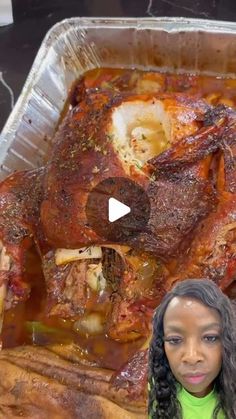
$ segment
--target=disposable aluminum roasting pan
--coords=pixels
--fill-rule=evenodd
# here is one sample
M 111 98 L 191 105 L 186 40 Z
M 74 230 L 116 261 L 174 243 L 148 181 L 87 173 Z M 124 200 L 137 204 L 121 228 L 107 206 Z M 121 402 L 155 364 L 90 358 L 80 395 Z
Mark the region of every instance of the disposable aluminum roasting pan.
M 77 78 L 87 70 L 97 67 L 119 67 L 164 70 L 208 74 L 214 74 L 235 77 L 236 69 L 236 23 L 204 20 L 199 20 L 180 18 L 129 18 L 125 19 L 107 18 L 71 18 L 58 23 L 48 32 L 39 50 L 20 96 L 2 132 L 0 139 L 0 180 L 15 170 L 29 169 L 40 166 L 47 156 L 47 151 L 67 98 L 70 87 Z

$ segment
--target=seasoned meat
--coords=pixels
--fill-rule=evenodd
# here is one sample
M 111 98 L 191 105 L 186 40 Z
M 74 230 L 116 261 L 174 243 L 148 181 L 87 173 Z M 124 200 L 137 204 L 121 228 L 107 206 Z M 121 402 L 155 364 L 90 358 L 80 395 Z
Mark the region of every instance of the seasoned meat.
M 43 270 L 44 272 L 47 290 L 48 308 L 48 312 L 50 316 L 56 316 L 64 318 L 71 317 L 84 313 L 87 300 L 87 291 L 86 293 L 87 285 L 86 275 L 87 269 L 87 261 L 78 261 L 63 265 L 57 266 L 55 263 L 55 254 L 51 251 L 43 257 Z
M 63 419 L 67 417 L 84 419 L 88 417 L 96 419 L 109 419 L 113 417 L 120 419 L 144 419 L 146 415 L 146 404 L 143 394 L 134 400 L 126 388 L 118 390 L 112 384 L 112 371 L 98 368 L 93 364 L 78 358 L 76 363 L 70 361 L 70 354 L 75 349 L 68 345 L 63 348 L 60 346 L 47 349 L 36 347 L 24 347 L 13 350 L 5 350 L 0 355 L 0 398 L 1 414 L 8 418 L 13 418 L 21 416 L 28 418 L 46 418 L 50 417 Z
M 30 286 L 26 281 L 24 268 L 26 253 L 33 243 L 33 238 L 37 236 L 39 241 L 41 240 L 40 220 L 39 215 L 42 198 L 42 185 L 43 169 L 17 173 L 10 176 L 0 184 L 0 253 L 2 258 L 8 259 L 8 273 L 1 274 L 2 278 L 2 284 L 7 285 L 7 309 L 19 301 L 29 298 Z M 6 266 L 1 268 L 5 272 Z
M 233 108 L 217 104 L 233 105 L 232 85 L 227 81 L 227 97 L 223 99 L 221 90 L 213 95 L 207 91 L 208 77 L 201 86 L 206 101 L 199 99 L 199 86 L 203 81 L 194 76 L 131 72 L 127 70 L 104 70 L 98 69 L 95 77 L 86 76 L 81 79 L 71 100 L 72 106 L 53 139 L 48 161 L 43 169 L 13 174 L 0 184 L 0 327 L 3 320 L 3 312 L 17 302 L 28 299 L 31 286 L 26 280 L 25 259 L 30 247 L 35 244 L 42 262 L 47 292 L 46 312 L 40 313 L 50 324 L 62 317 L 78 336 L 84 326 L 87 335 L 95 330 L 111 343 L 111 339 L 129 345 L 133 339 L 137 343 L 150 336 L 153 312 L 162 298 L 175 282 L 194 277 L 213 279 L 224 290 L 229 290 L 231 297 L 235 294 L 236 261 L 235 236 L 236 181 L 235 156 L 236 151 L 235 134 L 236 115 Z M 0 352 L 0 410 L 4 417 L 81 417 L 86 417 L 89 408 L 92 417 L 142 418 L 145 413 L 146 395 L 147 349 L 142 347 L 117 371 L 102 370 L 79 346 L 60 345 L 48 349 L 27 347 L 11 350 L 7 349 Z M 144 190 L 150 200 L 150 218 L 138 236 L 125 239 L 119 245 L 91 228 L 86 211 L 88 197 L 93 188 L 109 177 L 124 177 L 135 182 Z M 103 223 L 104 211 L 97 205 L 98 223 Z M 219 79 L 213 84 L 219 88 Z

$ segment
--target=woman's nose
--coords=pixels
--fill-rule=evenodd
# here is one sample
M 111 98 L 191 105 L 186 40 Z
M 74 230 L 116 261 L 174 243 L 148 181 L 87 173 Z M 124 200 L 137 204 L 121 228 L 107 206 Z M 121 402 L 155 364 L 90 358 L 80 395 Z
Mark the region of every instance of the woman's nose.
M 190 341 L 185 345 L 184 350 L 182 357 L 182 361 L 189 364 L 193 365 L 203 360 L 203 355 L 200 346 L 194 341 Z

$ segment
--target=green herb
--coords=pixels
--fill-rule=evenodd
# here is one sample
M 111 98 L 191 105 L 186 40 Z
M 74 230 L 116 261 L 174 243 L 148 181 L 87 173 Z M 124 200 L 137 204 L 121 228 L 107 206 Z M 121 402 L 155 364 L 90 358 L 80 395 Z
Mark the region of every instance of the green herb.
M 112 84 L 106 81 L 103 81 L 101 85 L 103 87 L 101 88 L 108 89 L 112 89 L 113 88 Z
M 134 160 L 134 163 L 137 168 L 141 170 L 142 170 L 142 165 L 140 164 L 141 163 L 136 160 Z
M 45 325 L 43 323 L 36 321 L 27 321 L 26 324 L 26 329 L 31 332 L 32 331 L 34 332 L 49 333 L 53 334 L 58 333 L 59 329 Z
M 25 323 L 25 327 L 29 337 L 30 337 L 32 344 L 41 345 L 43 345 L 53 343 L 67 343 L 71 342 L 72 338 L 68 332 L 67 330 L 60 329 L 52 327 L 46 325 L 41 322 L 35 321 L 28 321 Z
M 115 140 L 114 139 L 114 134 L 106 134 L 107 138 L 111 141 Z

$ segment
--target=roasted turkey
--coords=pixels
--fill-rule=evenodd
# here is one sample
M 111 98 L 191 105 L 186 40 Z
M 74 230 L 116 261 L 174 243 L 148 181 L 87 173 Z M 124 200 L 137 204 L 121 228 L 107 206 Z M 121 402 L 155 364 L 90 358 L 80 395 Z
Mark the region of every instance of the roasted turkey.
M 45 383 L 52 386 L 55 398 L 47 396 L 48 412 L 52 409 L 50 417 L 65 418 L 63 403 L 72 403 L 71 417 L 85 417 L 78 406 L 81 402 L 84 410 L 89 403 L 100 403 L 101 417 L 107 417 L 104 409 L 116 408 L 115 418 L 143 417 L 145 410 L 146 391 L 147 349 L 153 311 L 163 296 L 176 282 L 188 278 L 211 278 L 225 291 L 232 289 L 236 271 L 235 242 L 236 221 L 235 134 L 236 114 L 233 108 L 198 98 L 196 84 L 192 83 L 181 92 L 175 78 L 171 79 L 175 92 L 170 92 L 168 77 L 154 73 L 144 73 L 135 79 L 130 72 L 115 75 L 111 84 L 103 72 L 94 79 L 82 78 L 74 91 L 71 107 L 53 139 L 49 157 L 44 167 L 30 171 L 14 173 L 0 184 L 0 303 L 1 323 L 4 322 L 4 312 L 30 299 L 32 285 L 26 273 L 25 266 L 28 252 L 34 245 L 40 258 L 44 277 L 45 294 L 44 317 L 68 320 L 83 334 L 103 334 L 120 344 L 140 340 L 139 350 L 113 373 L 104 370 L 103 366 L 91 359 L 57 358 L 51 357 L 52 349 L 33 348 L 3 349 L 0 355 L 0 369 L 7 368 L 10 377 L 0 393 L 0 409 L 6 417 L 16 417 L 20 408 L 24 417 L 44 417 L 44 381 L 41 376 L 44 367 Z M 89 194 L 97 184 L 110 177 L 131 179 L 144 190 L 150 202 L 150 217 L 144 229 L 135 236 L 116 243 L 91 228 L 86 211 Z M 34 386 L 34 379 L 39 392 L 38 402 L 33 394 L 30 402 L 28 393 Z M 30 375 L 22 379 L 20 368 L 30 368 Z M 103 223 L 103 209 L 98 207 L 98 222 Z M 60 346 L 53 346 L 54 353 L 60 351 Z M 59 402 L 60 395 L 65 395 L 65 402 Z M 80 373 L 75 377 L 77 363 Z M 38 357 L 38 362 L 33 361 L 34 356 Z M 92 413 L 90 417 L 99 417 Z

